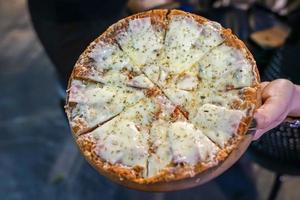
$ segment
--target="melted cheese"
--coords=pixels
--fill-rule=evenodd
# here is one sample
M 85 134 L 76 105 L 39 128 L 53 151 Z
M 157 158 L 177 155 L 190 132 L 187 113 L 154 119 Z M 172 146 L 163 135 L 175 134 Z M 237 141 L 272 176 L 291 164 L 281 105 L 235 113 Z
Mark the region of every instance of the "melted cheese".
M 147 144 L 148 133 L 144 131 L 139 131 L 135 123 L 129 120 L 123 119 L 121 117 L 107 123 L 103 126 L 98 128 L 91 133 L 94 137 L 98 139 L 97 144 L 95 150 L 100 157 L 113 164 L 119 163 L 131 167 L 138 166 L 142 167 L 146 170 L 146 164 L 148 156 L 148 142 Z
M 154 114 L 159 110 L 159 106 L 155 102 L 148 98 L 144 98 L 138 103 L 131 107 L 127 109 L 119 115 L 110 121 L 101 126 L 90 133 L 94 138 L 97 142 L 96 153 L 102 158 L 113 164 L 118 163 L 130 167 L 140 166 L 144 169 L 141 175 L 143 176 L 147 176 L 147 168 L 146 168 L 148 156 L 148 148 L 149 128 L 152 123 L 154 119 Z
M 227 86 L 232 86 L 235 88 L 239 88 L 249 86 L 251 86 L 253 82 L 253 76 L 252 67 L 245 57 L 241 51 L 235 48 L 227 46 L 223 44 L 214 49 L 206 56 L 199 62 L 199 71 L 200 75 L 211 88 L 219 88 L 224 90 Z
M 150 177 L 156 175 L 163 169 L 167 167 L 167 165 L 171 163 L 172 157 L 169 141 L 168 143 L 168 131 L 169 123 L 165 121 L 161 120 L 160 120 L 153 122 L 150 132 L 150 142 L 152 145 L 151 149 L 155 152 L 151 154 L 148 160 L 148 176 Z
M 236 110 L 232 110 L 210 104 L 206 104 L 201 107 L 195 110 L 195 112 L 191 113 L 191 120 L 196 127 L 201 129 L 205 135 L 206 135 L 212 140 L 223 148 L 226 143 L 232 136 L 236 134 L 239 124 L 241 120 L 245 115 L 244 111 Z
M 144 65 L 154 60 L 158 57 L 160 51 L 163 47 L 163 38 L 164 34 L 163 30 L 159 30 L 154 28 L 151 23 L 151 19 L 148 17 L 144 18 L 136 19 L 129 21 L 129 26 L 127 32 L 121 33 L 118 37 L 118 42 L 121 46 L 124 51 L 128 54 L 135 64 L 140 65 Z
M 102 73 L 101 76 L 97 76 L 100 78 L 98 80 L 90 78 L 90 79 L 101 82 L 102 83 L 108 85 L 108 84 L 117 85 L 122 85 L 129 82 L 129 78 L 127 74 L 125 73 L 121 73 L 120 71 L 114 70 L 110 70 Z
M 168 29 L 166 36 L 165 42 L 166 48 L 165 52 L 169 62 L 169 70 L 175 73 L 179 73 L 190 68 L 203 56 L 212 48 L 218 45 L 224 41 L 220 34 L 218 29 L 217 29 L 209 23 L 203 25 L 199 24 L 193 19 L 189 17 L 177 16 L 173 16 L 169 24 Z
M 154 119 L 154 114 L 158 112 L 159 110 L 159 106 L 154 102 L 150 99 L 146 99 L 144 98 L 137 104 L 127 110 L 124 114 L 124 118 L 128 119 L 133 120 L 139 123 L 139 125 L 144 126 L 149 126 L 152 122 Z
M 79 121 L 84 123 L 87 128 L 93 127 L 107 120 L 123 111 L 126 106 L 132 105 L 139 101 L 144 95 L 142 91 L 135 90 L 131 88 L 120 87 L 116 87 L 91 83 L 87 84 L 81 81 L 77 80 L 73 80 L 71 84 L 69 96 L 69 102 L 72 102 L 76 103 L 75 107 L 72 109 L 70 119 L 71 117 L 71 125 L 75 126 Z M 80 133 L 83 130 L 79 130 Z
M 129 79 L 128 74 L 133 72 L 140 74 L 139 68 L 135 67 L 131 62 L 129 58 L 122 52 L 116 44 L 110 44 L 100 41 L 91 51 L 88 55 L 92 60 L 91 66 L 88 68 L 80 68 L 80 70 L 84 70 L 86 71 L 79 76 L 85 78 L 86 78 L 106 84 L 122 84 L 126 83 Z
M 88 54 L 90 61 L 86 65 L 84 60 L 79 60 L 80 65 L 77 66 L 77 71 L 81 72 L 76 77 L 84 78 L 96 81 L 104 84 L 123 85 L 127 83 L 130 78 L 130 74 L 141 74 L 140 69 L 132 64 L 130 60 L 127 56 L 116 44 L 106 43 L 101 41 L 95 44 L 93 49 Z
M 170 127 L 168 131 L 168 138 L 171 145 L 171 149 L 173 157 L 173 161 L 177 163 L 187 163 L 193 165 L 200 161 L 208 162 L 213 160 L 217 154 L 218 150 L 217 146 L 212 143 L 209 139 L 205 137 L 201 131 L 197 129 L 195 129 L 193 125 L 187 122 L 174 122 Z
M 143 71 L 148 78 L 155 83 L 157 83 L 158 79 L 159 81 L 160 67 L 156 64 L 149 64 L 151 65 L 146 65 L 143 69 Z
M 129 58 L 122 52 L 116 44 L 110 44 L 102 42 L 99 42 L 92 50 L 89 56 L 96 61 L 97 68 L 99 71 L 103 69 L 105 69 L 110 70 L 110 69 L 119 71 L 123 69 L 124 68 L 131 70 L 133 67 L 130 62 Z
M 196 92 L 195 97 L 197 100 L 198 98 L 198 105 L 200 106 L 206 104 L 211 104 L 224 107 L 226 108 L 230 108 L 234 107 L 235 104 L 241 104 L 243 103 L 241 98 L 240 93 L 242 93 L 242 90 L 233 90 L 224 92 L 220 92 L 212 89 L 203 87 Z
M 108 162 L 130 168 L 141 167 L 140 177 L 152 177 L 165 170 L 172 170 L 172 163 L 183 163 L 189 165 L 195 165 L 199 162 L 207 164 L 215 164 L 217 155 L 220 150 L 217 146 L 224 147 L 228 141 L 236 134 L 239 124 L 246 111 L 232 109 L 233 104 L 243 104 L 238 88 L 252 85 L 253 79 L 252 67 L 241 50 L 226 45 L 221 35 L 222 29 L 219 24 L 212 22 L 207 22 L 200 24 L 191 17 L 183 16 L 171 16 L 166 32 L 153 25 L 149 17 L 129 20 L 126 30 L 119 33 L 116 38 L 118 45 L 101 42 L 95 45 L 88 55 L 93 63 L 82 70 L 83 78 L 88 78 L 100 82 L 99 84 L 89 83 L 77 80 L 72 81 L 69 94 L 69 101 L 72 105 L 70 120 L 73 127 L 79 122 L 83 123 L 85 128 L 100 126 L 89 133 L 96 143 L 95 151 L 99 157 Z M 143 89 L 154 88 L 156 85 L 163 91 L 156 96 L 146 97 L 143 93 Z M 178 106 L 189 114 L 188 120 L 178 111 Z M 225 92 L 228 88 L 233 90 Z M 101 125 L 105 120 L 109 121 Z
M 170 123 L 160 120 L 155 122 L 154 122 L 150 132 L 150 141 L 152 144 L 152 148 L 154 152 L 150 156 L 148 160 L 148 175 L 149 177 L 153 176 L 157 174 L 162 170 L 168 168 L 168 167 L 172 160 L 175 163 L 184 163 L 193 165 L 198 163 L 199 161 L 212 164 L 215 163 L 215 159 L 218 152 L 219 152 L 219 148 L 204 135 L 199 129 L 195 129 L 193 125 L 187 122 L 182 121 L 178 121 L 174 123 Z
M 169 63 L 170 69 L 174 72 L 178 72 L 182 71 L 190 66 L 193 62 L 195 55 L 191 54 L 191 50 L 197 39 L 201 33 L 202 27 L 197 24 L 192 18 L 179 16 L 175 16 L 170 21 L 166 35 L 165 43 L 166 47 L 166 54 L 169 59 Z
M 202 57 L 210 51 L 210 50 L 219 45 L 224 41 L 224 39 L 221 35 L 222 29 L 221 25 L 215 22 L 207 22 L 203 24 L 203 26 L 201 34 L 196 42 L 195 46 L 197 47 L 198 53 L 200 53 L 200 56 L 198 57 Z
M 130 80 L 129 80 L 127 84 L 130 86 L 140 88 L 150 88 L 154 87 L 154 85 L 145 75 L 141 74 L 141 75 L 134 77 Z
M 203 86 L 193 91 L 188 91 L 176 88 L 171 87 L 164 89 L 164 93 L 173 103 L 182 107 L 186 111 L 191 114 L 189 118 L 193 117 L 193 113 L 195 113 L 197 109 L 205 104 L 211 104 L 224 107 L 228 109 L 239 109 L 244 103 L 243 98 L 242 100 L 241 94 L 243 94 L 243 90 L 234 90 L 223 92 L 209 88 Z
M 176 107 L 176 105 L 163 95 L 159 95 L 154 98 L 154 102 L 158 105 L 160 109 L 160 114 L 159 112 L 160 116 L 158 117 L 163 118 L 169 120 L 171 115 L 175 109 Z
M 187 75 L 185 75 L 181 77 L 177 80 L 177 88 L 184 90 L 193 90 L 193 89 L 197 88 L 198 84 L 199 81 L 198 81 L 197 77 L 186 74 Z
M 181 106 L 185 108 L 194 101 L 195 97 L 194 97 L 192 92 L 187 91 L 178 89 L 176 88 L 170 88 L 163 89 L 167 97 L 175 104 Z

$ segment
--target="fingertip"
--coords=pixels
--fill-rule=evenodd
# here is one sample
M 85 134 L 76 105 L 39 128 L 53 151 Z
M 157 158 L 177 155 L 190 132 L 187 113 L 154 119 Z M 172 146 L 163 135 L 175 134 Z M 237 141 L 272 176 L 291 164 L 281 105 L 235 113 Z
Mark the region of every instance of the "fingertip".
M 253 118 L 249 126 L 249 129 L 255 129 L 256 131 L 257 125 L 257 120 L 254 118 Z
M 266 115 L 264 114 L 264 110 L 259 108 L 259 110 L 258 108 L 254 114 L 254 117 L 257 123 L 257 128 L 264 128 L 266 125 Z
M 259 129 L 255 132 L 253 139 L 253 141 L 255 141 L 259 139 L 263 134 L 264 133 L 263 130 Z

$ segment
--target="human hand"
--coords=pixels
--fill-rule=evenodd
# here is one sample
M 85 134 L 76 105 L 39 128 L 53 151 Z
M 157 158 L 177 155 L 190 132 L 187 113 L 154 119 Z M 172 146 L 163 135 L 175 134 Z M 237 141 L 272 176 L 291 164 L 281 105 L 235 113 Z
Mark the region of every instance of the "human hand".
M 274 128 L 280 124 L 287 116 L 295 117 L 300 116 L 300 87 L 295 85 L 291 81 L 284 79 L 278 79 L 271 82 L 261 82 L 261 88 L 262 106 L 255 111 L 254 117 L 257 123 L 257 130 L 255 134 L 254 139 L 255 140 L 259 139 L 264 133 Z

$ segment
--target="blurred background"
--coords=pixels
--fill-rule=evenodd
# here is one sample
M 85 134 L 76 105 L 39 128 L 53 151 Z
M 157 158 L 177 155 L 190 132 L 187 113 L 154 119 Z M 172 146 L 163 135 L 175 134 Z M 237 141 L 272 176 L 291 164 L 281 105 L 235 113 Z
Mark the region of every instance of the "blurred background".
M 295 200 L 300 199 L 300 143 L 300 128 L 290 123 L 283 123 L 258 141 L 253 143 L 245 155 L 232 168 L 216 179 L 204 185 L 187 190 L 165 193 L 149 193 L 130 190 L 115 184 L 99 175 L 83 158 L 78 152 L 69 129 L 63 109 L 67 79 L 78 57 L 85 47 L 111 24 L 128 15 L 153 8 L 177 8 L 199 14 L 221 23 L 224 27 L 231 28 L 248 46 L 256 59 L 262 80 L 272 80 L 278 78 L 287 78 L 300 85 L 300 65 L 298 61 L 300 54 L 299 32 L 300 26 L 300 2 L 285 0 L 243 0 L 184 0 L 180 1 L 170 0 L 113 0 L 109 1 L 89 0 L 0 0 L 0 159 L 0 200 L 31 199 L 101 199 L 105 200 L 120 199 L 152 199 L 157 200 L 172 199 L 235 199 L 272 199 Z

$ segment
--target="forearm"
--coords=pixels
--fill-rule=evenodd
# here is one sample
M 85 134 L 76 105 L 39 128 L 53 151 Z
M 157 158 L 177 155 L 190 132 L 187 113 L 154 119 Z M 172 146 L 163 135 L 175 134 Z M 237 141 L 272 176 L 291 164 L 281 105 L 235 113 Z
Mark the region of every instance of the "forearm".
M 291 111 L 289 112 L 288 116 L 293 117 L 300 117 L 300 87 L 299 85 L 295 85 L 294 93 L 291 107 Z

